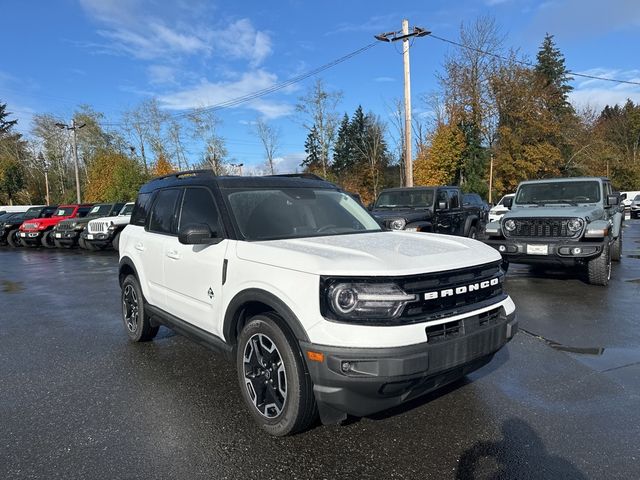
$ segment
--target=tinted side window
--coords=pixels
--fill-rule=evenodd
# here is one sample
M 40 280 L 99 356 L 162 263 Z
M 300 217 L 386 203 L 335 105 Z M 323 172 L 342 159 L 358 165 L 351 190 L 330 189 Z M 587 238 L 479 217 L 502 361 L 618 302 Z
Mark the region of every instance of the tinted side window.
M 173 233 L 172 227 L 174 222 L 176 203 L 180 194 L 180 190 L 176 189 L 167 189 L 159 192 L 153 205 L 150 216 L 149 225 L 149 230 L 158 233 Z
M 453 209 L 454 208 L 459 208 L 460 204 L 459 203 L 459 196 L 457 191 L 453 190 L 449 190 L 449 208 Z
M 130 223 L 134 225 L 143 226 L 145 225 L 147 216 L 151 205 L 152 193 L 144 193 L 138 195 L 134 208 L 131 219 Z
M 210 230 L 220 235 L 221 231 L 219 224 L 219 215 L 213 198 L 209 190 L 202 188 L 187 188 L 183 197 L 182 208 L 179 221 L 179 229 L 186 225 L 193 224 L 205 224 L 209 226 Z

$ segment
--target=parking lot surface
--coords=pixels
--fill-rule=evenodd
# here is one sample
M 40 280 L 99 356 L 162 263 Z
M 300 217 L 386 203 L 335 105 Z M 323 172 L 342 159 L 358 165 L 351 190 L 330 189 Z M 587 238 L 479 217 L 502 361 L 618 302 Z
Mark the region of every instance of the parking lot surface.
M 289 438 L 272 438 L 255 427 L 240 397 L 234 367 L 219 356 L 164 328 L 152 343 L 129 344 L 121 323 L 115 252 L 53 251 L 36 249 L 0 250 L 0 479 L 37 478 L 262 478 L 414 478 L 549 478 L 640 478 L 640 221 L 626 221 L 622 262 L 615 265 L 609 287 L 588 286 L 576 273 L 559 270 L 539 271 L 526 266 L 511 265 L 506 286 L 517 305 L 521 331 L 486 367 L 443 390 L 376 417 L 352 420 L 342 426 L 318 427 Z

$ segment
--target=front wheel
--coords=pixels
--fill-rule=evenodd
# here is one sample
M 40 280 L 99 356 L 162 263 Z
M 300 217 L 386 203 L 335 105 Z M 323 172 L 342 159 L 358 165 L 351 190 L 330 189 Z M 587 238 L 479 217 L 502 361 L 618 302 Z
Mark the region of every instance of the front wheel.
M 589 283 L 595 285 L 606 286 L 609 282 L 611 275 L 611 254 L 609 246 L 605 245 L 602 252 L 598 257 L 588 261 L 587 267 L 588 279 Z
M 41 240 L 41 244 L 43 247 L 51 249 L 56 247 L 53 236 L 53 232 L 54 231 L 51 230 L 44 232 L 42 237 Z
M 476 239 L 477 237 L 477 229 L 475 226 L 471 226 L 468 233 L 468 238 Z
M 21 247 L 22 245 L 21 241 L 18 235 L 19 234 L 19 230 L 18 229 L 14 229 L 9 232 L 7 238 L 7 242 L 10 247 L 13 248 Z
M 618 262 L 621 260 L 622 244 L 622 229 L 621 227 L 618 236 L 611 245 L 611 260 Z
M 276 314 L 269 313 L 254 316 L 240 333 L 236 358 L 239 383 L 242 395 L 254 419 L 262 429 L 275 436 L 284 436 L 306 429 L 317 416 L 317 408 L 313 391 L 313 387 L 300 351 L 294 339 L 287 335 L 280 325 L 282 321 Z

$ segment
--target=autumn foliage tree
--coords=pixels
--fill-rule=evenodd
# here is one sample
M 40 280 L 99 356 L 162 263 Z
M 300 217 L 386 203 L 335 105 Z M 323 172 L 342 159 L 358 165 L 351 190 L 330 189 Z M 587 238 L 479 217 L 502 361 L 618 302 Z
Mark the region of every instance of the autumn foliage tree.
M 97 154 L 88 171 L 88 181 L 85 196 L 86 201 L 91 202 L 130 201 L 134 200 L 141 185 L 147 181 L 149 177 L 145 175 L 143 166 L 135 159 L 114 151 L 102 151 Z
M 431 139 L 430 145 L 420 150 L 414 163 L 414 182 L 416 186 L 441 185 L 447 185 L 456 183 L 460 176 L 460 172 L 463 165 L 463 156 L 466 146 L 466 140 L 464 134 L 457 125 L 440 124 L 436 129 Z

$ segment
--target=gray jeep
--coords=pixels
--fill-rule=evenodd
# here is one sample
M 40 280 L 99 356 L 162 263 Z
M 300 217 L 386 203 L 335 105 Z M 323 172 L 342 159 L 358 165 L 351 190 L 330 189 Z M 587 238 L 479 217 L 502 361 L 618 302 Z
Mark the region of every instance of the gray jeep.
M 515 196 L 510 203 L 511 210 L 498 221 L 487 224 L 484 241 L 502 253 L 504 270 L 511 263 L 523 263 L 535 265 L 554 264 L 562 266 L 584 268 L 590 284 L 607 286 L 611 273 L 611 261 L 620 261 L 622 246 L 622 216 L 619 210 L 619 196 L 614 194 L 609 179 L 593 177 L 573 178 L 549 179 L 523 182 L 519 185 Z

